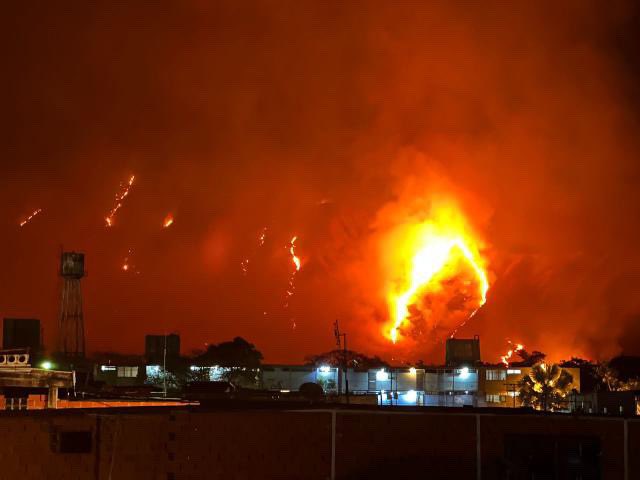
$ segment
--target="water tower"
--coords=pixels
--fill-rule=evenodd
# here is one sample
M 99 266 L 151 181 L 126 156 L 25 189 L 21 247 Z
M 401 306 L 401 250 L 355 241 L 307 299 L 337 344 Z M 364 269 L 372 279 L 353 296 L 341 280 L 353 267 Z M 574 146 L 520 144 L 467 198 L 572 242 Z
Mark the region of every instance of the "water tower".
M 80 281 L 85 276 L 84 263 L 84 253 L 62 252 L 61 257 L 60 275 L 63 280 L 59 324 L 59 349 L 66 357 L 84 357 L 85 351 L 84 324 L 81 285 Z

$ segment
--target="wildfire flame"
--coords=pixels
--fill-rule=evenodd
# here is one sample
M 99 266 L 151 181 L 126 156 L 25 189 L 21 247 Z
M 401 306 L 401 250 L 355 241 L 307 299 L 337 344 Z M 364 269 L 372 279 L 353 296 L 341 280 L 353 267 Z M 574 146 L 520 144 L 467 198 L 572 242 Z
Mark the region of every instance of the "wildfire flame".
M 289 254 L 290 252 L 292 262 L 294 266 L 294 270 L 291 274 L 289 278 L 289 286 L 286 295 L 287 299 L 284 306 L 288 309 L 288 299 L 294 294 L 295 290 L 295 278 L 297 273 L 301 268 L 301 262 L 300 258 L 296 255 L 295 250 L 295 243 L 298 237 L 294 236 L 291 240 L 289 246 Z M 294 323 L 294 329 L 295 327 L 295 321 Z
M 265 243 L 266 239 L 267 228 L 266 226 L 261 229 L 258 238 L 258 247 L 263 247 Z M 248 272 L 248 266 L 251 258 L 247 257 L 240 262 L 242 273 L 245 277 Z M 250 256 L 254 257 L 256 248 L 255 248 Z
M 21 222 L 19 223 L 20 227 L 23 227 L 28 223 L 36 216 L 42 212 L 42 209 L 39 208 L 34 211 L 25 219 Z
M 394 344 L 402 337 L 402 329 L 410 323 L 410 306 L 418 303 L 421 296 L 431 293 L 436 294 L 442 291 L 442 281 L 456 276 L 462 262 L 469 266 L 477 287 L 477 292 L 470 301 L 477 301 L 467 319 L 472 317 L 485 302 L 489 286 L 488 278 L 483 259 L 480 254 L 480 242 L 468 226 L 460 211 L 453 205 L 440 205 L 432 211 L 430 218 L 404 231 L 404 238 L 400 239 L 399 249 L 396 253 L 400 255 L 399 259 L 404 268 L 401 277 L 388 296 L 392 320 L 390 327 L 385 333 Z
M 516 345 L 509 349 L 505 355 L 501 356 L 501 360 L 504 365 L 508 367 L 509 365 L 509 361 L 515 353 L 516 353 L 524 349 L 524 345 L 520 344 L 514 344 Z M 511 346 L 512 345 L 510 341 L 508 342 Z
M 174 218 L 172 214 L 170 213 L 169 212 L 163 221 L 163 228 L 167 228 L 171 226 L 174 222 Z
M 263 227 L 259 236 L 258 241 L 259 246 L 261 247 L 264 245 L 266 238 L 267 227 Z
M 301 263 L 300 258 L 296 256 L 295 251 L 295 243 L 298 237 L 294 236 L 290 242 L 290 246 L 289 251 L 291 255 L 293 264 L 294 264 L 296 271 L 299 271 L 301 267 Z
M 128 249 L 127 255 L 125 256 L 121 269 L 125 272 L 133 271 L 135 274 L 139 274 L 141 272 L 136 269 L 136 267 L 132 262 L 132 258 L 134 253 L 132 249 Z
M 105 218 L 105 222 L 107 227 L 113 226 L 114 222 L 114 218 L 119 209 L 122 208 L 123 203 L 124 199 L 128 196 L 135 179 L 135 175 L 131 175 L 127 183 L 120 183 L 120 191 L 116 193 L 115 197 L 115 201 L 114 205 L 107 216 Z

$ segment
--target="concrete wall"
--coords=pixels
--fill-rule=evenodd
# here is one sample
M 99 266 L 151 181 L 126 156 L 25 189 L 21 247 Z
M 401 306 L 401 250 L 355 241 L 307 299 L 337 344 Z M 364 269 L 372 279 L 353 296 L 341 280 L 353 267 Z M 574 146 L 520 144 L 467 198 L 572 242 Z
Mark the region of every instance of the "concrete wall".
M 640 448 L 640 421 L 615 418 L 486 413 L 451 411 L 408 411 L 384 409 L 283 411 L 269 410 L 188 410 L 167 408 L 120 411 L 99 410 L 1 413 L 0 421 L 0 478 L 41 479 L 134 479 L 191 480 L 215 478 L 236 479 L 259 478 L 299 479 L 414 478 L 450 478 L 478 479 L 478 466 L 483 479 L 505 478 L 510 435 L 519 435 L 525 439 L 540 438 L 552 445 L 567 439 L 584 438 L 597 442 L 600 477 L 604 480 L 640 478 L 640 457 L 634 453 Z M 88 453 L 58 453 L 55 446 L 61 432 L 88 431 L 91 439 Z

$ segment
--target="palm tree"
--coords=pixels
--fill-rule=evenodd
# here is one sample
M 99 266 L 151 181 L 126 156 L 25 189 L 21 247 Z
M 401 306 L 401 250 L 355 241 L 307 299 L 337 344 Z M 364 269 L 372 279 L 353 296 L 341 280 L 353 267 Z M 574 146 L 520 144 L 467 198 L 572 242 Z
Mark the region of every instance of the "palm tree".
M 621 383 L 618 377 L 618 372 L 610 366 L 608 362 L 599 362 L 596 367 L 594 373 L 595 378 L 603 385 L 605 386 L 607 391 L 618 391 Z
M 528 376 L 524 377 L 520 383 L 519 395 L 523 405 L 546 411 L 549 410 L 557 410 L 561 408 L 565 398 L 570 393 L 573 380 L 572 375 L 566 370 L 555 364 L 537 363 L 531 369 Z

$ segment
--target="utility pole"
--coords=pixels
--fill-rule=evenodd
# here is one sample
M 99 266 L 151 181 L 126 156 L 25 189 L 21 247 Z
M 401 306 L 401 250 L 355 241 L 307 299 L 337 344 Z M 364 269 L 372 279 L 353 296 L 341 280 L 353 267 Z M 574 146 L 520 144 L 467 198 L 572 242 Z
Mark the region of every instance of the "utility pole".
M 452 370 L 452 394 L 453 398 L 452 402 L 452 406 L 455 407 L 455 400 L 456 396 L 455 387 L 455 380 L 456 372 L 457 368 L 454 367 Z
M 166 399 L 167 393 L 167 387 L 166 378 L 167 374 L 166 367 L 167 343 L 167 335 L 165 330 L 164 339 L 163 360 L 163 395 Z
M 349 404 L 349 395 L 348 372 L 347 349 L 347 333 L 340 333 L 338 320 L 336 318 L 334 325 L 334 335 L 336 339 L 336 344 L 339 350 L 341 346 L 341 337 L 343 337 L 343 355 L 342 362 L 344 371 L 345 387 L 346 403 Z
M 516 392 L 518 385 L 517 383 L 506 383 L 507 391 L 512 393 L 513 403 L 513 408 L 516 408 Z

